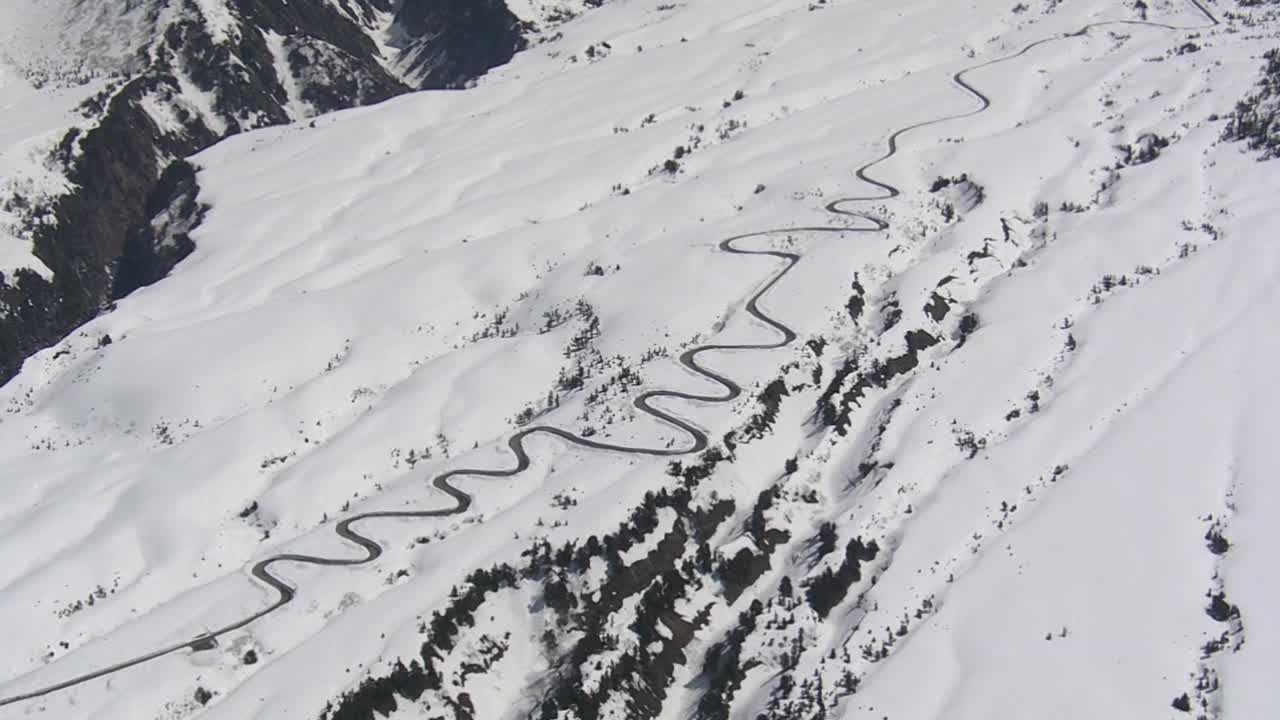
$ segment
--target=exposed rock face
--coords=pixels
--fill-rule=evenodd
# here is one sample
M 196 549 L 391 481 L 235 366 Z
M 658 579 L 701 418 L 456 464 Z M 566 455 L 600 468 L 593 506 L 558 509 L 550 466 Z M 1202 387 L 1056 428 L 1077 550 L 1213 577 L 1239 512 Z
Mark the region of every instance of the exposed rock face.
M 31 227 L 35 253 L 54 274 L 50 282 L 34 272 L 18 270 L 15 283 L 0 285 L 0 298 L 8 312 L 0 315 L 0 381 L 15 375 L 25 357 L 58 341 L 66 333 L 96 315 L 113 297 L 112 269 L 123 252 L 125 238 L 131 228 L 143 222 L 147 200 L 168 159 L 188 155 L 218 138 L 200 118 L 187 114 L 183 124 L 164 131 L 142 104 L 145 98 L 173 98 L 179 86 L 172 76 L 150 74 L 128 81 L 107 99 L 93 129 L 71 128 L 61 144 L 72 191 L 51 200 L 47 211 L 57 222 Z
M 147 0 L 98 10 L 130 18 L 140 46 L 95 68 L 75 67 L 71 75 L 113 75 L 108 87 L 81 105 L 82 121 L 69 128 L 50 161 L 66 178 L 70 187 L 43 197 L 20 197 L 0 188 L 0 202 L 24 219 L 18 234 L 31 242 L 35 254 L 53 274 L 51 278 L 23 268 L 0 274 L 0 385 L 16 374 L 25 358 L 54 343 L 132 290 L 160 279 L 194 248 L 188 234 L 201 215 L 193 167 L 173 164 L 235 133 L 383 100 L 414 89 L 459 87 L 509 58 L 524 45 L 522 25 L 501 0 L 222 0 L 218 4 L 191 0 Z M 50 73 L 34 66 L 27 71 L 33 85 L 46 82 Z M 100 46 L 102 32 L 85 32 L 83 42 Z M 67 13 L 82 12 L 71 2 Z
M 196 168 L 184 159 L 170 164 L 163 173 L 147 201 L 144 216 L 150 221 L 135 224 L 130 229 L 121 252 L 115 261 L 112 293 L 114 297 L 123 297 L 136 289 L 153 283 L 163 278 L 174 265 L 193 251 L 196 247 L 188 234 L 201 222 L 208 207 L 197 200 L 199 189 L 196 179 Z
M 418 2 L 406 2 L 397 13 L 392 28 L 392 41 L 401 47 L 401 54 L 397 62 L 404 75 L 420 87 L 430 89 L 460 87 L 492 67 L 508 62 L 514 54 L 525 47 L 521 21 L 511 12 L 502 0 L 422 0 Z

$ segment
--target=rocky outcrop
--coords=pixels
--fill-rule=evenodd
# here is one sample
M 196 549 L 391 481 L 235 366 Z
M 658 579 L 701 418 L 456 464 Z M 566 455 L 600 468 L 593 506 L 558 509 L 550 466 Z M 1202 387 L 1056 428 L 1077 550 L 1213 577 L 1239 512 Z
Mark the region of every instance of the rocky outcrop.
M 400 48 L 400 57 L 397 62 L 403 74 L 423 89 L 458 88 L 491 68 L 507 62 L 525 46 L 522 24 L 502 0 L 423 0 L 419 2 L 406 2 L 397 13 L 392 28 L 392 42 Z
M 141 287 L 151 284 L 161 279 L 179 262 L 196 248 L 189 234 L 203 219 L 208 206 L 198 201 L 199 187 L 196 177 L 196 168 L 184 159 L 170 164 L 162 174 L 146 203 L 144 216 L 148 221 L 134 224 L 125 239 L 124 245 L 114 264 L 112 296 L 122 297 Z

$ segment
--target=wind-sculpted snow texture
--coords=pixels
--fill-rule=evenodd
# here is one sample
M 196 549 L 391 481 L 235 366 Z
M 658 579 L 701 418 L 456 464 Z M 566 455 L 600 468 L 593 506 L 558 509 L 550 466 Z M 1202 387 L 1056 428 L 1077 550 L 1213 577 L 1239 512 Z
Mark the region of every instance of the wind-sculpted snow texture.
M 619 0 L 560 26 L 555 35 L 463 93 L 425 94 L 226 141 L 196 158 L 204 223 L 191 232 L 195 250 L 172 274 L 32 359 L 1 393 L 0 446 L 9 501 L 0 510 L 3 715 L 60 717 L 891 718 L 1261 717 L 1280 644 L 1269 609 L 1280 599 L 1267 559 L 1277 498 L 1264 463 L 1273 420 L 1280 255 L 1272 245 L 1274 165 L 1224 131 L 1225 115 L 1252 90 L 1279 28 L 1269 6 L 1071 1 L 954 7 L 931 2 L 701 2 L 656 7 Z

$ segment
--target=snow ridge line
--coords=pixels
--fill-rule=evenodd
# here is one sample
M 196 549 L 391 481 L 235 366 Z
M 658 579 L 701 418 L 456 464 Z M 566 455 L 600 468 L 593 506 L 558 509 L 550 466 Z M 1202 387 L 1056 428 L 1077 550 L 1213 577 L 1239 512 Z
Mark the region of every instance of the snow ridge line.
M 888 222 L 866 213 L 840 207 L 847 203 L 880 201 L 898 197 L 902 192 L 890 183 L 870 177 L 867 172 L 891 159 L 898 153 L 898 140 L 913 130 L 979 115 L 991 106 L 991 99 L 966 80 L 967 74 L 1025 56 L 1037 47 L 1064 39 L 1082 37 L 1092 29 L 1118 25 L 1143 26 L 1172 31 L 1208 29 L 1222 24 L 1199 0 L 1187 0 L 1209 22 L 1202 26 L 1180 26 L 1146 21 L 1118 20 L 1090 23 L 1073 32 L 1058 34 L 1031 42 L 1018 51 L 965 68 L 951 76 L 952 83 L 980 102 L 978 108 L 904 126 L 888 135 L 885 154 L 858 167 L 854 177 L 884 192 L 873 196 L 852 196 L 833 200 L 824 207 L 829 213 L 871 221 L 874 227 L 804 226 L 769 229 L 732 236 L 718 243 L 718 250 L 731 254 L 778 257 L 786 262 L 743 306 L 750 315 L 780 333 L 781 339 L 771 343 L 701 345 L 683 352 L 677 360 L 689 370 L 723 387 L 720 394 L 698 394 L 672 390 L 650 390 L 635 398 L 634 407 L 686 433 L 693 441 L 684 449 L 634 447 L 590 440 L 558 427 L 542 425 L 521 429 L 507 441 L 517 464 L 508 469 L 458 468 L 434 477 L 430 484 L 455 500 L 453 507 L 414 511 L 375 511 L 354 515 L 335 524 L 337 536 L 365 550 L 364 557 L 340 558 L 290 553 L 273 555 L 252 565 L 251 576 L 278 592 L 276 601 L 256 613 L 187 641 L 170 645 L 63 681 L 0 699 L 0 707 L 45 696 L 143 664 L 181 650 L 203 648 L 221 636 L 240 629 L 288 604 L 296 597 L 297 590 L 269 570 L 273 564 L 288 562 L 324 566 L 355 566 L 369 563 L 381 556 L 384 547 L 353 529 L 354 523 L 375 519 L 415 519 L 450 516 L 467 511 L 473 498 L 451 482 L 452 478 L 465 475 L 499 478 L 515 476 L 529 467 L 531 461 L 524 447 L 524 438 L 541 433 L 587 449 L 656 457 L 671 457 L 699 453 L 708 446 L 706 432 L 689 422 L 651 405 L 651 400 L 663 398 L 712 403 L 731 402 L 741 394 L 741 387 L 730 379 L 698 364 L 697 356 L 706 352 L 733 350 L 771 350 L 788 346 L 798 337 L 791 328 L 761 312 L 757 303 L 802 259 L 800 254 L 774 250 L 745 250 L 734 245 L 739 240 L 788 233 L 826 233 L 881 232 L 889 228 Z

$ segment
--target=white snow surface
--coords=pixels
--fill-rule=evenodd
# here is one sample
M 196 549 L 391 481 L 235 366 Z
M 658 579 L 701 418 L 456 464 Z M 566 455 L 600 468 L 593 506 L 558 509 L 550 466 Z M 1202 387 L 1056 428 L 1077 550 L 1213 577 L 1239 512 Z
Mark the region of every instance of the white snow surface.
M 93 3 L 82 0 L 9 0 L 0 9 L 0 59 L 20 67 L 43 82 L 59 84 L 78 84 L 86 78 L 128 70 L 139 60 L 136 53 L 150 42 L 166 5 L 162 0 L 99 0 Z
M 79 0 L 13 0 L 0 4 L 0 193 L 7 198 L 17 194 L 32 205 L 66 191 L 68 181 L 50 156 L 71 126 L 84 126 L 87 118 L 76 110 L 83 101 L 107 88 L 111 80 L 138 68 L 143 59 L 141 54 L 155 36 L 156 28 L 164 13 L 164 4 L 155 0 L 108 0 L 102 3 Z M 49 269 L 32 254 L 30 233 L 24 227 L 30 220 L 19 207 L 0 206 L 0 272 L 11 278 L 13 272 L 23 267 L 50 278 Z
M 689 344 L 766 342 L 775 336 L 742 309 L 780 264 L 716 251 L 720 239 L 757 229 L 866 223 L 826 213 L 829 200 L 876 193 L 851 172 L 881 154 L 894 129 L 977 107 L 951 75 L 1094 21 L 1137 18 L 1132 7 L 1103 0 L 1036 1 L 1017 13 L 1006 0 L 833 0 L 818 5 L 790 0 L 614 0 L 558 27 L 561 36 L 531 49 L 465 92 L 417 93 L 374 106 L 235 137 L 196 157 L 208 213 L 192 255 L 170 274 L 35 358 L 0 393 L 0 619 L 0 698 L 26 692 L 222 626 L 274 600 L 245 568 L 280 551 L 351 557 L 332 524 L 349 512 L 449 505 L 426 481 L 450 467 L 506 467 L 514 418 L 553 390 L 575 322 L 540 333 L 548 316 L 586 300 L 601 322 L 595 348 L 636 368 L 645 382 L 588 407 L 579 391 L 537 421 L 644 447 L 687 440 L 629 405 L 644 388 L 709 389 L 672 359 Z M 988 112 L 904 134 L 897 156 L 870 173 L 903 189 L 896 199 L 848 204 L 888 220 L 886 233 L 797 233 L 746 242 L 804 255 L 760 306 L 800 335 L 789 349 L 714 354 L 707 362 L 748 391 L 734 404 L 662 403 L 719 438 L 755 411 L 753 393 L 782 372 L 794 388 L 770 436 L 748 446 L 714 480 L 743 515 L 793 456 L 799 465 L 769 521 L 790 531 L 761 587 L 817 574 L 805 543 L 825 520 L 884 547 L 875 572 L 822 622 L 804 606 L 792 611 L 806 635 L 795 678 L 822 677 L 828 717 L 916 720 L 1181 717 L 1169 703 L 1186 691 L 1214 718 L 1274 717 L 1272 678 L 1280 663 L 1280 582 L 1271 567 L 1280 502 L 1270 450 L 1277 429 L 1280 289 L 1276 166 L 1219 141 L 1222 114 L 1248 91 L 1277 27 L 1209 30 L 1114 26 L 1059 40 L 966 77 L 993 100 Z M 536 537 L 558 543 L 614 530 L 647 489 L 662 485 L 666 461 L 590 451 L 542 437 L 529 441 L 534 466 L 513 479 L 459 479 L 475 503 L 466 514 L 433 520 L 368 522 L 361 529 L 387 548 L 375 563 L 355 568 L 287 567 L 299 598 L 204 652 L 185 651 L 41 698 L 0 707 L 1 718 L 310 718 L 367 675 L 418 652 L 418 625 L 472 569 L 512 560 Z M 545 621 L 524 588 L 500 595 L 484 632 L 531 635 L 489 672 L 464 681 L 485 718 L 524 717 L 547 661 L 536 643 Z M 883 361 L 901 355 L 911 328 L 939 337 L 915 370 L 865 394 L 844 435 L 810 420 L 815 402 L 846 356 Z M 766 712 L 780 669 L 767 633 L 745 647 L 759 659 L 733 700 L 734 719 Z M 663 708 L 663 718 L 691 716 L 707 641 L 694 641 Z M 965 174 L 984 189 L 984 201 L 945 222 L 933 180 Z M 1186 28 L 1205 24 L 1191 3 L 1152 1 L 1149 19 Z M 1154 161 L 1110 171 L 1149 132 L 1171 140 Z M 1240 609 L 1242 623 L 1217 623 L 1204 611 L 1216 590 Z M 712 612 L 708 633 L 731 627 L 756 591 Z M 862 318 L 845 310 L 855 277 L 866 292 Z M 68 109 L 24 104 L 38 126 Z M 433 708 L 405 702 L 395 718 L 433 718 Z M 923 311 L 935 293 L 953 304 L 941 321 Z M 1205 547 L 1212 526 L 1232 543 L 1224 556 Z M 692 147 L 675 175 L 661 169 L 677 146 Z M 857 694 L 837 692 L 846 669 L 861 678 Z M 903 311 L 896 327 L 882 333 L 889 299 Z M 1201 648 L 1227 631 L 1227 649 L 1205 658 Z M 972 312 L 978 328 L 960 344 L 958 323 Z M 1198 695 L 1195 680 L 1209 672 L 1221 688 Z M 746 544 L 726 530 L 715 541 L 733 552 Z M 821 359 L 803 346 L 818 336 L 829 342 Z M 0 153 L 19 150 L 2 125 Z M 214 692 L 207 706 L 192 700 L 197 686 Z

